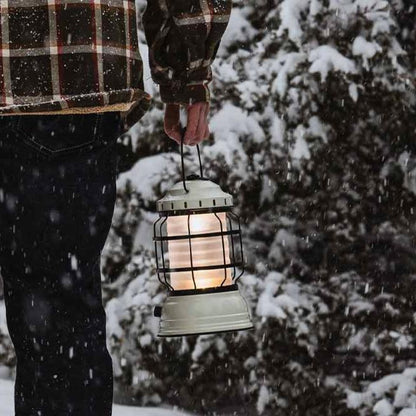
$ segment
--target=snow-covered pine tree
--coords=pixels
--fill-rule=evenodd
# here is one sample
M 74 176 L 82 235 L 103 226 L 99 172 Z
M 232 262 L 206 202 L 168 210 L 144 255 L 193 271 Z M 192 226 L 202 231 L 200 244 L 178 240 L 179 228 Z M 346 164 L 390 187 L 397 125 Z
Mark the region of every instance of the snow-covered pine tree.
M 357 387 L 361 382 L 411 365 L 413 294 L 411 290 L 415 268 L 412 252 L 414 236 L 414 192 L 413 165 L 415 118 L 412 6 L 403 2 L 368 0 L 344 1 L 293 0 L 287 1 L 236 2 L 232 18 L 214 67 L 211 139 L 203 146 L 206 173 L 237 197 L 239 211 L 245 223 L 245 243 L 249 272 L 243 280 L 245 292 L 252 304 L 257 323 L 255 332 L 230 335 L 196 337 L 179 340 L 157 340 L 149 330 L 151 341 L 142 352 L 139 337 L 131 347 L 133 326 L 127 321 L 122 332 L 124 341 L 136 352 L 127 357 L 114 353 L 126 365 L 122 373 L 141 372 L 140 382 L 128 379 L 142 401 L 167 401 L 205 414 L 219 409 L 238 410 L 242 405 L 247 413 L 310 415 L 326 413 L 347 415 L 344 387 Z M 171 147 L 159 160 L 159 168 L 168 184 L 179 177 Z M 164 294 L 155 289 L 142 307 L 140 328 L 157 328 L 149 312 Z M 140 283 L 121 279 L 143 292 L 149 281 L 142 273 L 138 273 Z M 149 202 L 160 196 L 160 187 L 153 195 L 145 190 Z M 130 174 L 140 195 L 142 182 Z M 144 398 L 143 383 L 150 388 Z M 136 253 L 139 257 L 143 250 L 137 245 Z
M 396 415 L 403 416 L 414 416 L 416 408 L 416 368 L 408 368 L 400 373 L 395 373 L 387 375 L 378 380 L 368 384 L 364 392 L 358 392 L 348 391 L 348 405 L 351 409 L 355 409 L 359 414 L 364 416 L 369 415 L 392 416 Z

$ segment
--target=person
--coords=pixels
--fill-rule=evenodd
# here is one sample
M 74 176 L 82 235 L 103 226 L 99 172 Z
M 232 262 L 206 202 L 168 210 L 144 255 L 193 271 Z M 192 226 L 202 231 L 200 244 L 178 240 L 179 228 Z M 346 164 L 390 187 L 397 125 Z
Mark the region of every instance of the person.
M 133 0 L 9 0 L 1 3 L 0 110 L 0 271 L 3 278 L 7 325 L 17 358 L 14 396 L 16 416 L 109 416 L 112 412 L 113 390 L 112 360 L 106 346 L 106 318 L 101 296 L 100 256 L 111 225 L 116 195 L 117 160 L 116 139 L 139 120 L 151 108 L 153 97 L 143 89 L 143 64 L 139 53 L 135 4 Z M 167 136 L 179 143 L 182 137 L 179 122 L 180 107 L 187 111 L 187 124 L 183 142 L 192 146 L 208 137 L 209 83 L 212 79 L 212 64 L 230 17 L 232 0 L 149 0 L 142 16 L 152 80 L 159 85 L 161 101 L 165 104 L 164 125 Z

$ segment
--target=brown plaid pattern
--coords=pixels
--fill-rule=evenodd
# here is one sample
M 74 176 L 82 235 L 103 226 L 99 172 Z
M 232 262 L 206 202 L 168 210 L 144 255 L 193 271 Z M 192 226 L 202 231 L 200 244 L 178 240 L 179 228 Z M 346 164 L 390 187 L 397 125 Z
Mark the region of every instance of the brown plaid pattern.
M 143 90 L 143 65 L 138 47 L 135 0 L 0 0 L 0 114 L 14 114 L 48 112 L 65 112 L 112 111 L 122 108 L 129 126 L 139 120 L 149 107 L 152 97 Z M 149 0 L 143 16 L 143 23 L 148 44 L 152 78 L 160 87 L 162 102 L 172 102 L 209 101 L 208 83 L 212 77 L 210 66 L 228 21 L 231 9 L 231 0 Z
M 142 18 L 147 42 L 149 46 L 149 62 L 153 80 L 160 85 L 161 100 L 165 102 L 190 103 L 192 101 L 209 101 L 210 97 L 208 84 L 212 79 L 211 65 L 216 54 L 223 34 L 227 26 L 232 8 L 232 0 L 148 0 L 147 6 Z

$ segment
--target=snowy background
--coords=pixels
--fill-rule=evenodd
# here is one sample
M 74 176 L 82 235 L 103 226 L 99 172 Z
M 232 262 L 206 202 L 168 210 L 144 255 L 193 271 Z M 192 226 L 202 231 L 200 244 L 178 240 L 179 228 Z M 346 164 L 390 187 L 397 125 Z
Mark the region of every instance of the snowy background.
M 155 278 L 150 228 L 156 217 L 155 202 L 179 177 L 178 146 L 163 134 L 163 109 L 148 71 L 145 75 L 146 88 L 156 99 L 148 114 L 119 140 L 122 171 L 118 180 L 118 198 L 112 227 L 102 259 L 104 300 L 108 319 L 108 345 L 112 354 L 116 381 L 115 396 L 118 404 L 155 407 L 174 406 L 199 415 L 349 416 L 353 415 L 416 416 L 416 258 L 415 254 L 416 150 L 415 24 L 416 12 L 413 0 L 236 0 L 230 22 L 213 68 L 212 103 L 210 120 L 211 138 L 201 147 L 205 174 L 235 196 L 237 213 L 242 217 L 247 270 L 241 281 L 241 289 L 251 305 L 256 330 L 232 334 L 166 339 L 157 339 L 158 320 L 152 316 L 154 306 L 162 302 L 166 293 Z M 13 378 L 14 356 L 1 308 L 0 321 L 0 378 Z M 10 381 L 1 382 L 0 401 L 10 400 Z M 195 152 L 188 149 L 187 170 L 197 170 Z M 141 31 L 143 59 L 148 55 Z M 145 0 L 138 1 L 139 12 L 145 8 Z M 124 408 L 118 407 L 114 416 L 123 415 Z

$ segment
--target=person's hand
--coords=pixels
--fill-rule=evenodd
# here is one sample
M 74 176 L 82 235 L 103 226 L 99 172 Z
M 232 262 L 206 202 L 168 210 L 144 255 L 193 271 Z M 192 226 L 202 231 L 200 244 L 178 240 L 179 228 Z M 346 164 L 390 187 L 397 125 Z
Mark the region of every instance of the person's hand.
M 196 103 L 185 106 L 187 113 L 187 121 L 186 132 L 184 138 L 183 143 L 187 145 L 195 145 L 208 138 L 210 134 L 208 124 L 209 102 L 196 102 Z M 180 104 L 167 103 L 165 108 L 164 127 L 165 131 L 168 136 L 179 144 L 181 143 L 181 138 L 182 134 L 180 126 Z

